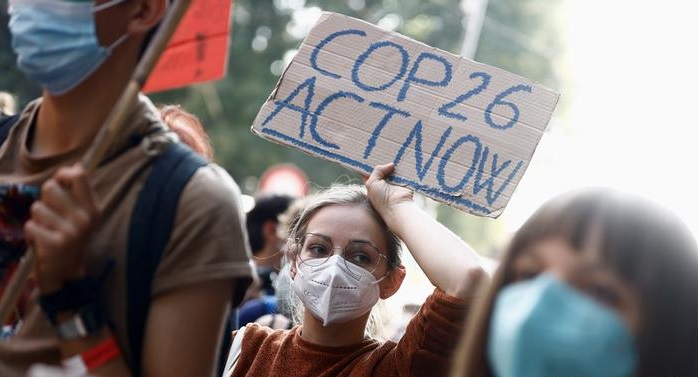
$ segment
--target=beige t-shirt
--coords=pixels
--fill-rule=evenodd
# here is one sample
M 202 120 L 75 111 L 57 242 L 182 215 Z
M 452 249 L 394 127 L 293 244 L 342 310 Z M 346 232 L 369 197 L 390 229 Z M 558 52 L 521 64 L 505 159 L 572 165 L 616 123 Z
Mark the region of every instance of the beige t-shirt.
M 189 181 L 181 195 L 170 239 L 164 251 L 153 281 L 152 295 L 198 283 L 224 279 L 247 279 L 251 274 L 249 263 L 250 252 L 244 228 L 244 221 L 239 188 L 225 170 L 212 163 L 198 169 Z M 127 149 L 98 168 L 89 177 L 101 214 L 101 222 L 91 238 L 88 246 L 90 274 L 97 278 L 111 259 L 115 266 L 107 276 L 102 288 L 102 295 L 109 318 L 115 325 L 114 331 L 122 351 L 130 359 L 127 341 L 125 269 L 129 222 L 137 197 L 151 168 L 152 158 L 141 145 Z M 0 150 L 0 183 L 23 183 L 39 185 L 53 175 L 57 168 L 78 161 L 85 151 L 85 147 L 54 156 L 38 158 L 27 150 L 28 135 L 41 102 L 37 100 L 27 106 Z M 23 324 L 18 333 L 7 343 L 0 342 L 0 377 L 24 376 L 28 367 L 35 362 L 60 363 L 60 357 L 55 332 L 37 304 L 38 292 L 34 292 L 27 306 Z M 142 95 L 127 120 L 139 135 L 155 130 L 153 134 L 161 136 L 168 131 L 151 102 Z M 111 152 L 123 150 L 131 135 L 120 135 Z

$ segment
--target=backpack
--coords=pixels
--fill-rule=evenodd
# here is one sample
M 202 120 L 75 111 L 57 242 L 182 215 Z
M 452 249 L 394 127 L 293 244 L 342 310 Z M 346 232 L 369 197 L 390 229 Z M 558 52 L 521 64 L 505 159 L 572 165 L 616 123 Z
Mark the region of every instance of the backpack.
M 150 305 L 152 281 L 160 259 L 170 237 L 180 196 L 189 180 L 198 168 L 207 165 L 206 161 L 182 143 L 171 143 L 154 161 L 152 168 L 137 199 L 130 219 L 126 262 L 127 320 L 128 342 L 132 358 L 130 362 L 131 370 L 136 377 L 141 375 L 143 337 Z M 0 146 L 5 142 L 12 127 L 19 119 L 19 115 L 9 116 L 0 113 Z M 224 356 L 231 341 L 229 336 L 224 336 L 221 352 Z M 230 324 L 226 328 L 226 334 L 230 333 Z
M 171 143 L 155 160 L 152 168 L 138 197 L 130 219 L 128 238 L 126 269 L 128 344 L 131 351 L 131 369 L 135 376 L 141 375 L 143 337 L 150 305 L 152 281 L 161 257 L 170 237 L 180 196 L 189 179 L 199 167 L 206 165 L 206 161 L 182 143 Z

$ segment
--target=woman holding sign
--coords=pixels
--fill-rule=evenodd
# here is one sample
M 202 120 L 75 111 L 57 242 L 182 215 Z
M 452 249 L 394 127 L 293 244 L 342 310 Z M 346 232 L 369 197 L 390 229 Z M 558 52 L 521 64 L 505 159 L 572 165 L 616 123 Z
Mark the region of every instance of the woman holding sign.
M 290 261 L 294 292 L 300 297 L 305 309 L 302 325 L 289 330 L 274 330 L 253 324 L 235 333 L 225 376 L 348 376 L 419 375 L 438 376 L 446 372 L 472 297 L 483 274 L 476 254 L 456 236 L 417 207 L 412 200 L 412 192 L 404 188 L 387 184 L 383 178 L 394 170 L 392 164 L 376 167 L 366 183 L 366 192 L 358 186 L 339 186 L 320 193 L 307 204 L 290 232 L 288 257 Z M 385 299 L 397 292 L 406 273 L 399 259 L 399 240 L 403 240 L 418 263 L 437 288 L 410 323 L 403 338 L 397 343 L 389 341 L 382 343 L 366 336 L 366 326 L 371 309 L 380 298 Z
M 543 206 L 522 226 L 513 239 L 489 290 L 471 321 L 456 356 L 453 377 L 574 376 L 698 376 L 698 299 L 698 249 L 695 239 L 679 219 L 642 199 L 623 195 L 609 190 L 594 190 L 562 196 Z

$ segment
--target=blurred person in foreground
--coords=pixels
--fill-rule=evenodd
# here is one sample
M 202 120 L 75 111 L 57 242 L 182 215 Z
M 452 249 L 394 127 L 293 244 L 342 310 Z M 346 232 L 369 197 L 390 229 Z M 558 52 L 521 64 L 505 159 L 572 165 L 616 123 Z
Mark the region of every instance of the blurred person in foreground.
M 490 287 L 474 313 L 454 358 L 455 362 L 452 377 L 579 376 L 610 377 L 653 376 L 698 376 L 698 248 L 694 237 L 679 218 L 645 199 L 607 189 L 590 189 L 563 195 L 550 201 L 535 212 L 513 237 Z
M 32 280 L 36 287 L 19 330 L 8 342 L 0 343 L 0 375 L 4 377 L 25 376 L 31 364 L 64 365 L 75 373 L 87 373 L 103 376 L 212 376 L 224 323 L 234 289 L 245 288 L 251 272 L 248 262 L 248 249 L 238 186 L 221 167 L 205 163 L 193 171 L 181 192 L 172 219 L 172 228 L 149 289 L 143 286 L 149 307 L 142 332 L 130 333 L 127 321 L 131 301 L 126 284 L 129 273 L 126 260 L 133 206 L 159 155 L 176 143 L 151 102 L 141 94 L 125 119 L 133 133 L 117 135 L 103 162 L 89 176 L 78 163 L 131 77 L 145 46 L 167 9 L 167 0 L 12 0 L 9 11 L 12 42 L 20 70 L 43 88 L 42 97 L 30 103 L 21 113 L 0 150 L 0 184 L 20 183 L 41 186 L 41 198 L 31 207 L 31 217 L 23 230 L 37 257 Z M 141 352 L 134 352 L 128 344 L 132 338 L 142 336 Z

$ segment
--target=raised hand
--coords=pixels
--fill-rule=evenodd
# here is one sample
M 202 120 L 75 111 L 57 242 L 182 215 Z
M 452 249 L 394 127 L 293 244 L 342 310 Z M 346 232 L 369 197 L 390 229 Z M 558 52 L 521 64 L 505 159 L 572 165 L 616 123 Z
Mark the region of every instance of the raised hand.
M 388 176 L 394 171 L 394 164 L 391 163 L 383 165 L 377 165 L 365 183 L 369 199 L 373 205 L 389 226 L 396 220 L 395 209 L 399 205 L 413 203 L 413 192 L 406 188 L 399 186 L 390 184 L 384 180 Z
M 475 294 L 482 279 L 486 274 L 480 265 L 478 256 L 466 243 L 444 226 L 419 208 L 412 200 L 412 190 L 389 184 L 383 179 L 395 170 L 393 164 L 377 166 L 365 183 L 370 201 L 394 233 L 398 235 L 432 283 L 451 296 L 467 298 Z

